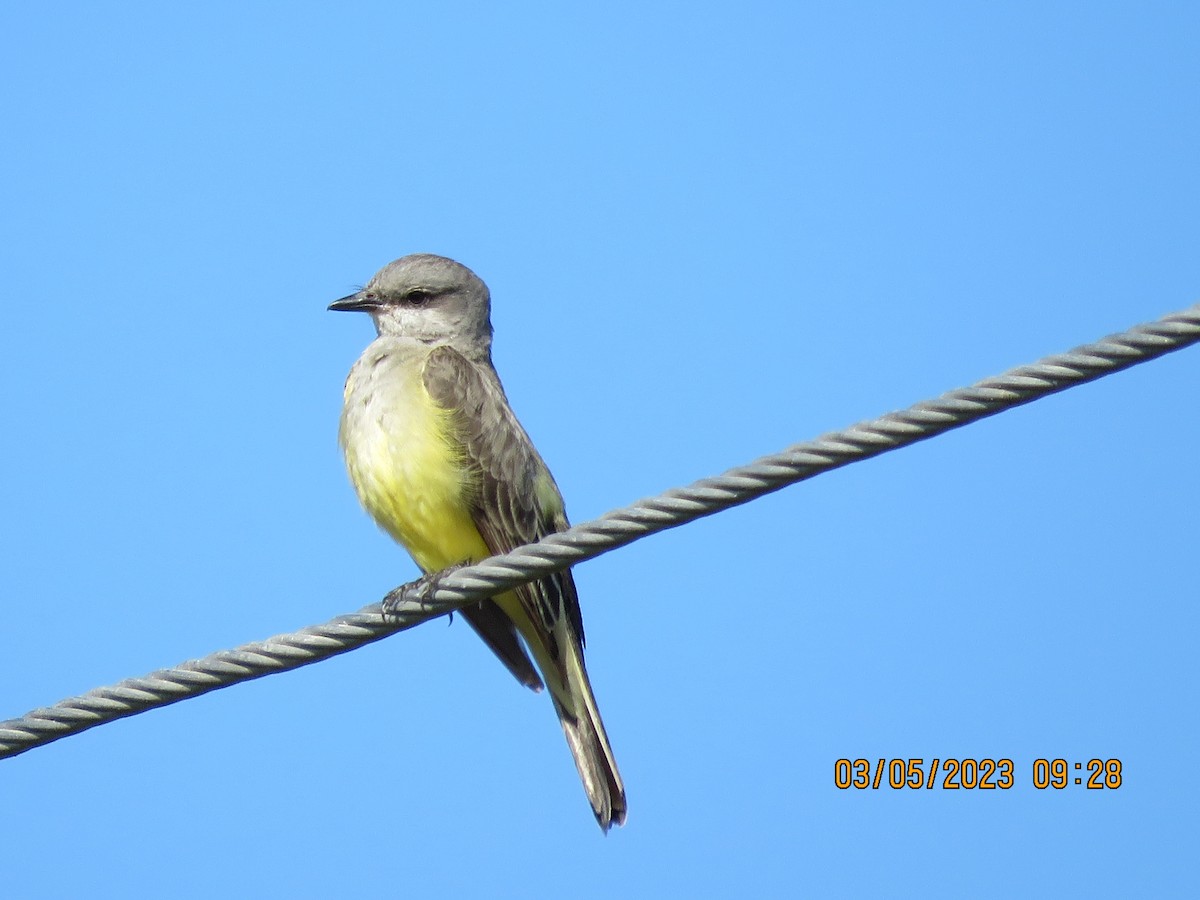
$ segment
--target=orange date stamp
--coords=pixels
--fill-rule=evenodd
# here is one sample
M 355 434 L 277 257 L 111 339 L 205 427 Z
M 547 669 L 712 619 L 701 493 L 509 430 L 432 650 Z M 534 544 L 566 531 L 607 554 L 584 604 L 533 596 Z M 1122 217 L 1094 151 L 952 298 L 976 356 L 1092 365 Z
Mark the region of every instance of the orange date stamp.
M 839 789 L 878 790 L 882 788 L 921 790 L 1010 790 L 1016 785 L 1015 764 L 1011 758 L 895 758 L 859 759 L 839 758 L 834 763 L 834 786 Z M 1121 760 L 1093 758 L 1085 761 L 1040 758 L 1033 761 L 1031 783 L 1038 790 L 1052 789 L 1061 790 L 1071 786 L 1079 786 L 1091 790 L 1115 790 L 1123 785 L 1123 766 Z

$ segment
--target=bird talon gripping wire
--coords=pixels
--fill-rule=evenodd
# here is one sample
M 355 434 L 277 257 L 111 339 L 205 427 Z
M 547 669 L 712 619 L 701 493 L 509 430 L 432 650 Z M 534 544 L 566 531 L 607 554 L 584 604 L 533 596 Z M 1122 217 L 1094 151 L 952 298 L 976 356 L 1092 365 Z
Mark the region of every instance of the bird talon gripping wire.
M 386 622 L 391 623 L 401 618 L 405 612 L 414 607 L 422 613 L 435 609 L 440 605 L 433 600 L 445 578 L 452 573 L 469 565 L 465 562 L 450 566 L 443 570 L 426 574 L 415 580 L 395 588 L 386 595 L 381 603 L 381 613 Z M 448 615 L 453 616 L 453 610 L 449 610 Z

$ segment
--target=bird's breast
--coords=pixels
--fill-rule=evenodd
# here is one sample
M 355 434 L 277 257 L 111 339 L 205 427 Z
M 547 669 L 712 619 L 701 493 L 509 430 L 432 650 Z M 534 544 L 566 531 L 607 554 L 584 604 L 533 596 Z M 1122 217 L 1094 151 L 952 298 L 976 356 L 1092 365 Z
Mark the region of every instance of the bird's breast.
M 471 471 L 453 428 L 452 412 L 437 406 L 424 388 L 422 370 L 427 351 L 383 348 L 373 344 L 354 366 L 347 381 L 339 436 L 350 478 L 363 506 L 381 527 L 407 548 L 421 569 L 434 572 L 454 563 L 486 557 L 487 550 L 470 514 Z

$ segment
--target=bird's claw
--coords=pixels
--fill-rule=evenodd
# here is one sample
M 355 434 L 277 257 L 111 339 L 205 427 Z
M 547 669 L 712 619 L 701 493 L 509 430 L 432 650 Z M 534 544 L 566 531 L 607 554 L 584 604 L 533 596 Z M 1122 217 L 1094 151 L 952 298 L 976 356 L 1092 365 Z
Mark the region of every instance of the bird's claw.
M 433 596 L 439 588 L 444 577 L 469 564 L 464 562 L 453 565 L 441 571 L 427 574 L 390 592 L 382 601 L 381 612 L 384 620 L 395 620 L 401 616 L 406 606 L 415 603 L 423 609 L 428 607 Z M 452 619 L 453 611 L 449 613 Z

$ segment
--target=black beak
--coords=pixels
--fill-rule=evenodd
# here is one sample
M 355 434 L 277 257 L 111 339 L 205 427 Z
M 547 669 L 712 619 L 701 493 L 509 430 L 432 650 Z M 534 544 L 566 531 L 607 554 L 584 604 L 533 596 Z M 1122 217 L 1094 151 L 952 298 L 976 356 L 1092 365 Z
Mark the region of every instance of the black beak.
M 336 300 L 327 308 L 332 311 L 364 311 L 369 312 L 380 308 L 381 304 L 377 296 L 373 294 L 369 294 L 365 291 L 361 291 Z

